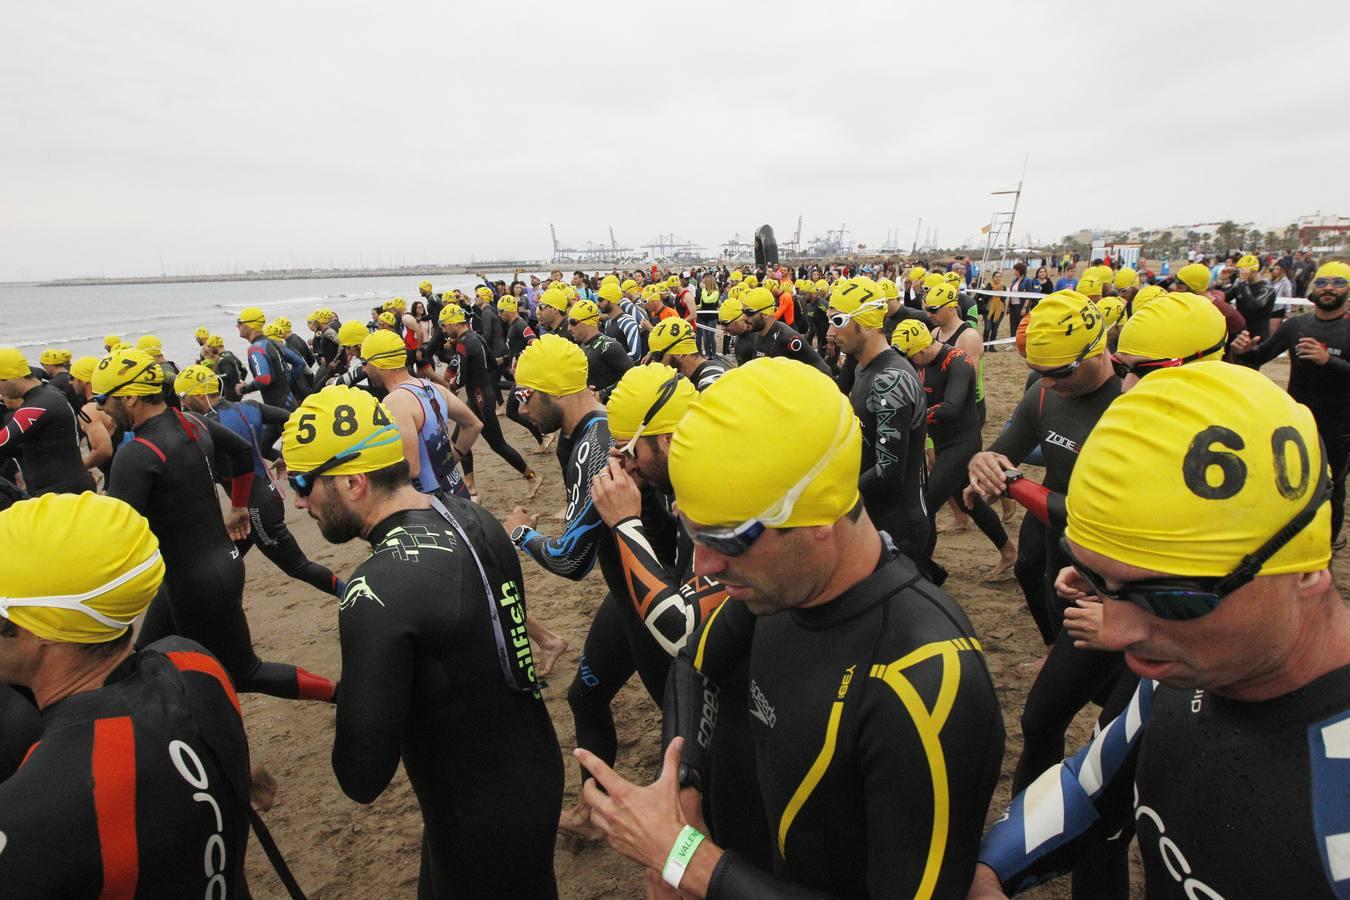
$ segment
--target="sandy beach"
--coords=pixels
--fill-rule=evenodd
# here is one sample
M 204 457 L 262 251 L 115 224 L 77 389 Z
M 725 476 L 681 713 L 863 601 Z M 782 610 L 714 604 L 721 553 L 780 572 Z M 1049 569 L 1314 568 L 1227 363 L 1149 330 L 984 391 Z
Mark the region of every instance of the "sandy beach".
M 388 790 L 371 806 L 361 806 L 344 797 L 329 767 L 334 713 L 329 706 L 248 695 L 241 698 L 253 756 L 276 776 L 279 786 L 277 804 L 264 816 L 300 884 L 313 900 L 345 897 L 412 897 L 416 890 L 421 824 L 416 801 L 401 769 Z M 994 550 L 977 530 L 941 537 L 936 557 L 951 573 L 945 589 L 964 606 L 979 633 L 1001 701 L 1008 736 L 1003 772 L 989 817 L 1001 813 L 1021 744 L 1018 720 L 1043 649 L 1015 580 L 986 583 L 981 576 L 997 560 Z M 295 663 L 332 678 L 340 675 L 336 601 L 282 574 L 259 553 L 249 553 L 246 602 L 256 647 L 263 658 Z M 598 572 L 579 584 L 551 576 L 526 559 L 523 566 L 529 611 L 568 640 L 570 647 L 556 667 L 545 695 L 568 766 L 565 806 L 576 798 L 579 770 L 570 755 L 575 739 L 565 696 L 588 625 L 605 591 Z M 640 870 L 604 845 L 559 838 L 555 858 L 560 895 L 566 899 L 642 897 Z M 615 714 L 620 740 L 618 771 L 644 784 L 654 778 L 659 758 L 659 713 L 635 677 L 616 699 Z M 995 437 L 1019 398 L 1025 374 L 1024 362 L 1012 351 L 990 354 L 986 366 L 988 417 L 986 445 Z M 475 456 L 482 502 L 499 518 L 524 497 L 525 483 L 485 446 Z M 287 521 L 309 555 L 347 576 L 367 554 L 366 544 L 327 545 L 305 512 L 291 509 Z M 555 456 L 532 455 L 534 443 L 523 430 L 503 417 L 504 432 L 548 480 L 531 509 L 546 516 L 563 506 L 562 482 Z M 248 875 L 255 897 L 284 898 L 285 892 L 255 842 L 249 852 Z M 1080 715 L 1070 734 L 1070 746 L 1078 746 L 1090 736 L 1096 708 Z M 1069 882 L 1065 879 L 1024 894 L 1033 897 L 1069 897 Z M 1265 370 L 1282 384 L 1287 376 L 1287 365 L 1277 361 Z M 1021 515 L 1008 528 L 1015 536 Z M 1029 476 L 1039 478 L 1039 469 L 1027 469 Z M 1337 578 L 1344 592 L 1350 581 Z

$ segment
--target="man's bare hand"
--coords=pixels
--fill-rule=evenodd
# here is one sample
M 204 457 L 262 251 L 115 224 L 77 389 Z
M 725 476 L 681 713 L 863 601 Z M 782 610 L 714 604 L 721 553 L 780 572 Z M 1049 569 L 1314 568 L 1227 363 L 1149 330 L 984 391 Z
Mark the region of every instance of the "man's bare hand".
M 271 809 L 275 801 L 277 790 L 277 783 L 274 777 L 263 767 L 255 763 L 251 765 L 250 782 L 250 797 L 253 808 L 261 812 L 266 812 Z
M 606 468 L 596 475 L 591 484 L 592 500 L 597 511 L 606 525 L 612 527 L 624 519 L 640 515 L 642 499 L 636 482 L 623 468 L 619 460 L 611 457 Z
M 250 533 L 251 526 L 248 508 L 232 507 L 225 520 L 227 531 L 232 541 L 242 541 L 247 539 Z
M 518 505 L 507 517 L 504 523 L 504 527 L 508 535 L 518 527 L 523 525 L 532 528 L 536 526 L 539 517 L 538 514 L 530 514 L 527 508 Z

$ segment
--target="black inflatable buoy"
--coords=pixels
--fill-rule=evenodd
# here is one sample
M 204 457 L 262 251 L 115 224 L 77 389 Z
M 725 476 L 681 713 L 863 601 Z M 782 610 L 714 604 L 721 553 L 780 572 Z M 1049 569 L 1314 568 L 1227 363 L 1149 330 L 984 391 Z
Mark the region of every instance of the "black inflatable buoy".
M 755 233 L 754 241 L 756 266 L 778 265 L 779 261 L 777 244 L 772 227 L 766 224 L 760 227 Z

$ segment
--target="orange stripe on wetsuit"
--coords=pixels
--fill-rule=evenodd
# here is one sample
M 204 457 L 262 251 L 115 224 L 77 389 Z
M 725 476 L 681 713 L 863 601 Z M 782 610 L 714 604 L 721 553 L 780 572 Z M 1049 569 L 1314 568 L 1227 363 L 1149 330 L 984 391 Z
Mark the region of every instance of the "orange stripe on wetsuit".
M 130 717 L 123 716 L 96 720 L 93 725 L 91 764 L 93 796 L 103 873 L 101 900 L 118 900 L 135 897 L 139 875 L 138 844 L 136 821 L 136 766 L 134 729 Z

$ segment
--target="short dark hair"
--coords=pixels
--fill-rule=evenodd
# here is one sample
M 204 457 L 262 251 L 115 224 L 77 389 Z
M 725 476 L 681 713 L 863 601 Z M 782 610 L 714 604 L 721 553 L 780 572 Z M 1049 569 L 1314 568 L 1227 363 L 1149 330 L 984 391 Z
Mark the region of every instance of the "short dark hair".
M 89 655 L 101 658 L 108 658 L 119 654 L 131 644 L 133 628 L 128 627 L 122 634 L 108 641 L 93 643 L 79 643 L 75 645 L 80 651 Z
M 1013 267 L 1014 271 L 1018 272 L 1020 276 L 1025 276 L 1027 271 L 1027 263 L 1018 260 Z

